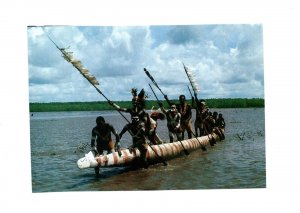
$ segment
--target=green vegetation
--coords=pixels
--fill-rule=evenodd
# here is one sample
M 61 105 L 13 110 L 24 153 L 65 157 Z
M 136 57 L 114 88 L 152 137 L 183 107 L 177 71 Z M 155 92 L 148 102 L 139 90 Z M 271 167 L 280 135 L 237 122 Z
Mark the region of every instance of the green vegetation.
M 206 101 L 207 105 L 211 108 L 253 108 L 264 107 L 264 99 L 255 98 L 251 99 L 241 98 L 236 98 L 234 99 L 207 99 Z
M 111 110 L 115 109 L 105 101 L 100 101 L 98 102 L 64 102 L 42 103 L 30 103 L 30 112 L 43 112 L 64 111 L 92 111 Z M 253 108 L 264 107 L 264 99 L 256 98 L 251 99 L 241 98 L 237 98 L 233 99 L 206 99 L 207 105 L 211 108 Z M 131 108 L 131 101 L 116 101 L 115 103 L 122 108 Z M 153 100 L 146 100 L 146 108 L 149 109 L 153 106 L 157 108 L 158 106 L 157 102 Z M 165 107 L 167 108 L 167 104 L 166 101 L 162 101 Z M 178 103 L 178 100 L 173 100 L 174 103 Z M 188 101 L 190 104 L 191 102 L 189 99 Z

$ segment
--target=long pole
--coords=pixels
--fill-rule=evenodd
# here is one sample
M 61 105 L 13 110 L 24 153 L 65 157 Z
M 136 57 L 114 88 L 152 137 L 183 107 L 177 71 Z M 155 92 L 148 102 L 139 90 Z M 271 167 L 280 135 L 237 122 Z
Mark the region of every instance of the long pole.
M 155 81 L 151 74 L 149 72 L 145 67 L 144 70 L 146 74 L 151 80 L 153 83 L 160 91 L 163 95 L 167 102 L 168 102 L 169 106 L 171 106 L 171 103 L 167 97 L 162 91 L 158 85 Z M 205 151 L 207 150 L 205 146 L 196 138 L 200 145 L 202 150 Z
M 64 59 L 71 63 L 88 81 L 97 91 L 100 94 L 107 100 L 109 104 L 113 106 L 128 123 L 130 123 L 128 119 L 119 111 L 117 106 L 110 101 L 96 85 L 97 84 L 99 84 L 95 77 L 91 75 L 90 74 L 87 69 L 83 68 L 82 64 L 79 61 L 75 60 L 74 59 L 71 54 L 66 52 L 65 49 L 61 48 L 52 40 L 48 34 L 46 34 L 47 36 L 56 47 L 63 55 Z M 157 153 L 150 145 L 146 142 L 157 156 L 162 161 L 164 165 L 167 165 L 166 161 L 160 156 Z M 134 136 L 131 134 L 130 132 L 131 136 Z
M 146 74 L 150 79 L 153 83 L 159 90 L 162 94 L 167 102 L 170 107 L 171 105 L 171 103 L 167 96 L 167 95 L 164 94 L 161 89 L 156 82 L 152 76 L 146 68 L 144 68 L 144 70 Z
M 184 68 L 184 70 L 188 78 L 194 92 L 195 99 L 196 103 L 196 107 L 195 107 L 197 112 L 200 116 L 202 121 L 203 121 L 202 116 L 200 111 L 199 113 L 198 105 L 199 101 L 197 96 L 196 87 L 194 83 L 192 82 L 190 74 L 187 69 L 187 67 L 183 64 L 185 63 L 182 63 Z M 204 129 L 207 134 L 207 136 L 209 140 L 210 142 L 211 140 L 208 133 L 206 128 L 205 125 L 207 124 L 203 123 Z M 189 86 L 188 87 L 189 91 L 193 99 L 193 96 Z M 200 144 L 201 144 L 197 137 L 196 136 L 193 132 L 192 130 L 192 133 L 196 138 Z M 211 146 L 214 146 L 212 145 L 214 144 L 210 143 Z

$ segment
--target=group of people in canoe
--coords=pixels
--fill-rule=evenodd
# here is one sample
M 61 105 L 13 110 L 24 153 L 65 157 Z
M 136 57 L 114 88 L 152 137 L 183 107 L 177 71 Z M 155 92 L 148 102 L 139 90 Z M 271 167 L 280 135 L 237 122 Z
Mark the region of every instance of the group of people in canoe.
M 203 136 L 214 132 L 219 135 L 221 139 L 225 138 L 221 130 L 225 128 L 225 122 L 221 113 L 213 112 L 210 111 L 204 99 L 198 100 L 192 99 L 192 103 L 191 105 L 187 103 L 185 95 L 179 95 L 179 104 L 169 103 L 169 109 L 165 109 L 162 102 L 158 102 L 159 108 L 158 110 L 148 113 L 146 110 L 146 100 L 147 96 L 143 88 L 138 94 L 137 88 L 133 88 L 131 91 L 133 97 L 132 100 L 132 108 L 123 108 L 109 101 L 109 103 L 115 107 L 120 112 L 130 113 L 131 120 L 124 127 L 119 134 L 111 124 L 105 122 L 104 117 L 100 116 L 96 118 L 96 125 L 92 130 L 91 145 L 92 149 L 96 155 L 101 155 L 106 150 L 108 154 L 116 150 L 121 156 L 120 140 L 125 132 L 129 132 L 132 137 L 132 145 L 129 149 L 138 148 L 140 152 L 140 163 L 142 167 L 147 168 L 148 166 L 146 154 L 149 144 L 159 144 L 163 143 L 156 131 L 158 123 L 158 120 L 167 120 L 167 126 L 169 133 L 169 142 L 171 143 L 176 140 L 179 141 L 184 140 L 186 131 L 188 138 Z M 195 132 L 193 131 L 192 122 L 192 108 L 196 109 L 196 117 L 194 123 Z M 112 139 L 112 133 L 115 137 L 115 143 Z M 99 173 L 99 168 L 95 168 L 96 173 Z

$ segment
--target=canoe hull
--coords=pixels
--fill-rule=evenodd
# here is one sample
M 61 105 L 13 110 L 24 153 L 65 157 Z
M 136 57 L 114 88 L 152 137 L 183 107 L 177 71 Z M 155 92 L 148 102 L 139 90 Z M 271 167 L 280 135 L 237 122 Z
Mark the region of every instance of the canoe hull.
M 148 149 L 146 154 L 147 160 L 149 164 L 153 164 L 160 163 L 162 159 L 168 160 L 174 158 L 184 155 L 184 149 L 190 152 L 199 149 L 204 146 L 205 147 L 210 147 L 213 140 L 214 142 L 223 140 L 222 135 L 214 133 L 208 135 L 196 138 L 189 139 L 183 140 L 180 142 L 166 143 L 158 145 L 151 145 L 151 147 L 148 146 Z M 140 154 L 139 150 L 136 148 L 131 150 L 127 149 L 121 150 L 121 155 L 120 157 L 116 151 L 110 154 L 94 157 L 91 151 L 83 157 L 78 160 L 77 163 L 78 168 L 83 169 L 87 168 L 104 167 L 123 167 L 132 165 L 139 160 Z M 225 130 L 221 129 L 223 135 Z

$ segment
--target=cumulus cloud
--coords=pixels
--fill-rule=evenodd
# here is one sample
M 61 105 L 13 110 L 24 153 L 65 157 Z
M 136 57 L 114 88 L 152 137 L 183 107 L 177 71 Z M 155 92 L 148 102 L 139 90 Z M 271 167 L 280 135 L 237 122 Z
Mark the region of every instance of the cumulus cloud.
M 187 87 L 189 83 L 184 71 L 182 62 L 194 72 L 201 91 L 199 95 L 204 98 L 253 97 L 263 97 L 264 89 L 262 25 L 188 25 L 186 26 L 152 26 L 122 27 L 56 26 L 41 28 L 36 27 L 28 28 L 28 49 L 30 102 L 77 101 L 95 101 L 103 99 L 72 65 L 66 62 L 47 36 L 48 35 L 61 47 L 69 47 L 75 58 L 79 59 L 82 63 L 101 82 L 99 87 L 111 100 L 129 100 L 131 96 L 130 91 L 131 87 L 144 88 L 151 94 L 148 84 L 150 81 L 144 73 L 143 68 L 147 68 L 165 93 L 171 98 L 177 98 L 180 93 L 189 94 Z M 157 89 L 157 94 L 162 98 Z

